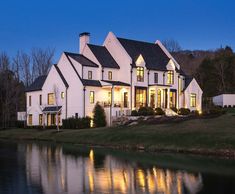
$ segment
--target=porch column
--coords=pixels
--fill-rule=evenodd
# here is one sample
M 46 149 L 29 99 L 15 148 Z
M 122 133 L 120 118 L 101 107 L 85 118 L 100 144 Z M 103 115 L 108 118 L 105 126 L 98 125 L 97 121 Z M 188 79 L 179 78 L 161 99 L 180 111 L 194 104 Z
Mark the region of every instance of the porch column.
M 170 89 L 168 87 L 167 92 L 167 108 L 170 108 Z
M 158 90 L 156 86 L 155 88 L 155 108 L 157 108 L 158 104 L 157 106 L 158 98 Z
M 114 87 L 112 84 L 111 93 L 111 99 L 110 112 L 110 126 L 112 126 L 112 109 L 114 106 Z

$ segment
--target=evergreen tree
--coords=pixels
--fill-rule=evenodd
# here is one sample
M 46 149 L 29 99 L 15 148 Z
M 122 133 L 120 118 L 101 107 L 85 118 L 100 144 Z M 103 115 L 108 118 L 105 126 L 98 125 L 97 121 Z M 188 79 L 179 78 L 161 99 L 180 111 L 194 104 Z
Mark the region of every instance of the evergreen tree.
M 106 126 L 106 118 L 104 108 L 98 103 L 96 103 L 96 104 L 93 111 L 93 119 L 95 127 L 102 127 Z

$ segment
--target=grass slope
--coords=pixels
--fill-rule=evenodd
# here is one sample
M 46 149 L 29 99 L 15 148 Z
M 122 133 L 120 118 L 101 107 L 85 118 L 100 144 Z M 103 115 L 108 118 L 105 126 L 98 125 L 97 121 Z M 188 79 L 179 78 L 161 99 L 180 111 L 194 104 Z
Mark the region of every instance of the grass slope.
M 223 149 L 223 153 L 230 152 L 235 153 L 235 116 L 232 114 L 227 114 L 216 118 L 210 119 L 199 119 L 191 120 L 179 123 L 175 123 L 155 125 L 119 126 L 121 127 L 105 128 L 99 128 L 76 130 L 64 130 L 58 134 L 55 130 L 18 129 L 15 129 L 0 131 L 0 138 L 4 139 L 23 140 L 44 140 L 52 142 L 58 142 L 80 144 L 100 145 L 105 146 L 123 148 L 141 148 L 152 151 L 161 150 L 179 151 L 180 150 L 186 151 L 202 152 L 206 153 L 222 151 Z

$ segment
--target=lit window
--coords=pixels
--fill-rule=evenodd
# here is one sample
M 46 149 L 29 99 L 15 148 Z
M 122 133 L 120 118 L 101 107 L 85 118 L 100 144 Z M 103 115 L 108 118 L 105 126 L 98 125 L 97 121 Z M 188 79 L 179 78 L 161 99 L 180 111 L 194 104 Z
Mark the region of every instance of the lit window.
M 196 107 L 196 94 L 195 93 L 191 93 L 190 96 L 190 106 L 192 107 Z
M 158 83 L 158 73 L 154 73 L 154 83 Z
M 61 99 L 64 99 L 65 95 L 65 93 L 63 92 L 61 92 Z
M 94 102 L 94 91 L 90 91 L 90 103 L 93 104 Z
M 91 81 L 92 77 L 92 71 L 88 71 L 88 79 L 90 79 Z
M 30 95 L 29 98 L 29 105 L 30 107 L 32 102 L 31 99 L 32 99 Z
M 170 85 L 174 84 L 174 72 L 172 71 L 168 71 L 167 74 L 167 84 L 172 84 Z
M 55 98 L 54 93 L 49 93 L 48 96 L 48 105 L 54 105 Z
M 32 119 L 33 115 L 31 114 L 29 114 L 28 117 L 28 125 L 32 125 L 32 121 L 33 117 Z
M 137 81 L 142 82 L 144 81 L 144 68 L 142 67 L 137 67 Z
M 112 71 L 108 71 L 108 80 L 112 80 Z
M 43 115 L 41 114 L 39 114 L 39 125 L 42 126 L 43 122 Z
M 39 95 L 39 105 L 42 105 L 42 95 Z

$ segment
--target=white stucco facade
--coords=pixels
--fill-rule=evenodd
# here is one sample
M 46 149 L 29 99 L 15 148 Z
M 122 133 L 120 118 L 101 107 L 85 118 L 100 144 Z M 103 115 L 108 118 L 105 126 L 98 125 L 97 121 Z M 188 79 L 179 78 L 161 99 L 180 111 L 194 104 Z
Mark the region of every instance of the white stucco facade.
M 160 107 L 164 109 L 170 109 L 171 107 L 182 108 L 180 107 L 201 111 L 202 95 L 202 91 L 196 80 L 185 75 L 180 68 L 180 66 L 159 41 L 155 43 L 148 43 L 118 38 L 111 31 L 107 36 L 102 46 L 90 45 L 89 40 L 89 33 L 83 33 L 80 37 L 80 53 L 63 53 L 60 58 L 57 65 L 53 66 L 45 79 L 39 83 L 33 83 L 32 87 L 26 92 L 27 104 L 27 121 L 28 125 L 54 124 L 54 115 L 59 113 L 60 125 L 63 118 L 76 117 L 93 116 L 93 108 L 98 101 L 104 107 L 108 124 L 112 124 L 112 120 L 124 115 L 129 115 L 133 109 L 137 109 L 142 106 Z M 51 94 L 54 94 L 54 99 L 51 105 Z M 43 115 L 43 122 L 41 117 L 38 115 Z

